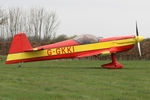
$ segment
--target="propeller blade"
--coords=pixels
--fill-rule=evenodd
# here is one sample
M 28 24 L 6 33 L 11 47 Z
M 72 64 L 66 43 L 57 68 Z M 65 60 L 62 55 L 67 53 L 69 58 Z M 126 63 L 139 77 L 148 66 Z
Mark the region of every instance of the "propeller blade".
M 140 57 L 142 56 L 141 47 L 140 43 L 138 42 L 137 44 Z
M 137 42 L 137 45 L 140 57 L 142 56 L 141 47 L 141 46 L 140 42 Z M 136 35 L 139 36 L 138 28 L 137 21 L 136 22 Z
M 137 21 L 136 22 L 136 35 L 139 36 L 138 30 Z

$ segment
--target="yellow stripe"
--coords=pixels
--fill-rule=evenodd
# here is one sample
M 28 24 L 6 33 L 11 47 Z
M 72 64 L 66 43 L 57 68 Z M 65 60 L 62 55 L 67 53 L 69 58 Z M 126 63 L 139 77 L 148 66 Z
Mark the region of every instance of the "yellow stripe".
M 36 50 L 38 51 L 25 52 L 13 54 L 8 54 L 6 62 L 7 61 L 17 60 L 24 59 L 34 58 L 41 57 L 49 56 L 58 55 L 71 53 L 75 53 L 80 52 L 93 50 L 104 49 L 114 47 L 124 46 L 134 44 L 136 42 L 135 38 L 130 38 L 132 39 L 127 39 L 112 41 L 105 42 L 95 43 L 82 45 L 72 46 L 65 47 L 55 48 L 47 50 Z M 104 53 L 105 55 L 105 52 Z
M 110 51 L 106 51 L 101 53 L 103 54 L 101 55 L 106 55 L 110 54 Z
M 8 54 L 7 59 L 6 61 L 17 60 L 21 59 L 34 58 L 39 57 L 48 56 L 47 52 L 46 51 L 48 50 L 42 50 L 40 51 L 26 52 L 19 53 L 13 54 Z
M 35 48 L 33 50 L 35 51 L 39 49 Z

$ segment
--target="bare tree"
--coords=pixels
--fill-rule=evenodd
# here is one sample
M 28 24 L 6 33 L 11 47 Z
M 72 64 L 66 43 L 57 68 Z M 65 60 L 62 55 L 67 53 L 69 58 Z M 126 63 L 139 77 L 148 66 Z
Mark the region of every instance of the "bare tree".
M 6 28 L 7 28 L 8 37 L 11 36 L 9 37 L 13 38 L 14 34 L 19 33 L 21 30 L 22 32 L 22 26 L 23 28 L 22 24 L 24 19 L 22 17 L 22 10 L 19 8 L 12 8 L 8 10 L 8 16 Z
M 59 22 L 57 20 L 56 14 L 54 12 L 50 12 L 50 13 L 46 11 L 42 8 L 43 9 L 37 9 L 33 8 L 32 10 L 31 8 L 30 23 L 30 29 L 33 33 L 35 38 L 39 40 L 43 39 L 41 38 L 47 39 L 45 40 L 52 39 L 54 36 L 55 38 L 56 30 L 58 28 Z
M 6 24 L 7 18 L 6 13 L 5 15 L 5 10 L 1 8 L 0 9 L 0 38 L 4 40 L 4 39 L 6 35 L 5 32 L 6 34 L 4 26 Z
M 52 41 L 55 37 L 57 28 L 58 28 L 59 24 L 59 22 L 58 22 L 56 14 L 53 12 L 51 13 L 46 16 L 45 17 L 45 21 L 44 34 L 44 39 L 49 40 L 47 39 L 52 39 Z
M 4 37 L 5 35 L 8 39 L 10 36 L 11 40 L 15 34 L 18 33 L 27 32 L 25 33 L 29 36 L 34 36 L 34 40 L 39 40 L 44 39 L 48 40 L 52 39 L 51 40 L 55 37 L 56 33 L 59 23 L 58 19 L 57 18 L 55 13 L 51 11 L 49 12 L 45 10 L 42 8 L 38 9 L 34 8 L 26 11 L 28 11 L 27 13 L 25 10 L 18 8 L 11 8 L 6 10 L 0 9 L 0 28 L 1 30 L 0 35 Z M 2 23 L 6 23 L 3 25 L 2 27 Z M 6 16 L 8 17 L 3 17 Z

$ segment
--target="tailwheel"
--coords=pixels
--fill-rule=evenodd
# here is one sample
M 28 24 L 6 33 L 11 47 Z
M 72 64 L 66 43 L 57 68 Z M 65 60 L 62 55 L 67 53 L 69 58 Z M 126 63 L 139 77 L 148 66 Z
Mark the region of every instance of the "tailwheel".
M 20 62 L 18 66 L 18 68 L 24 67 L 23 66 L 23 62 Z
M 107 64 L 102 65 L 102 68 L 111 69 L 121 69 L 123 67 L 122 64 L 116 62 L 115 53 L 113 53 L 111 54 L 112 60 L 112 62 Z
M 23 66 L 20 64 L 19 63 L 18 68 L 21 68 Z

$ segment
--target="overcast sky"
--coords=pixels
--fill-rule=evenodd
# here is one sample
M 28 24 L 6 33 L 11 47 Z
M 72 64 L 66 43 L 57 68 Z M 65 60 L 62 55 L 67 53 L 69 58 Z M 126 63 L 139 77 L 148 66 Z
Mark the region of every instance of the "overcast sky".
M 5 8 L 10 7 L 15 7 L 30 8 L 41 7 L 55 11 L 60 21 L 60 25 L 57 33 L 60 34 L 66 34 L 70 36 L 72 35 L 87 34 L 92 34 L 98 36 L 107 37 L 118 36 L 131 35 L 135 35 L 135 22 L 137 19 L 138 23 L 139 31 L 140 35 L 144 36 L 145 37 L 150 37 L 150 0 L 0 0 L 0 5 Z

